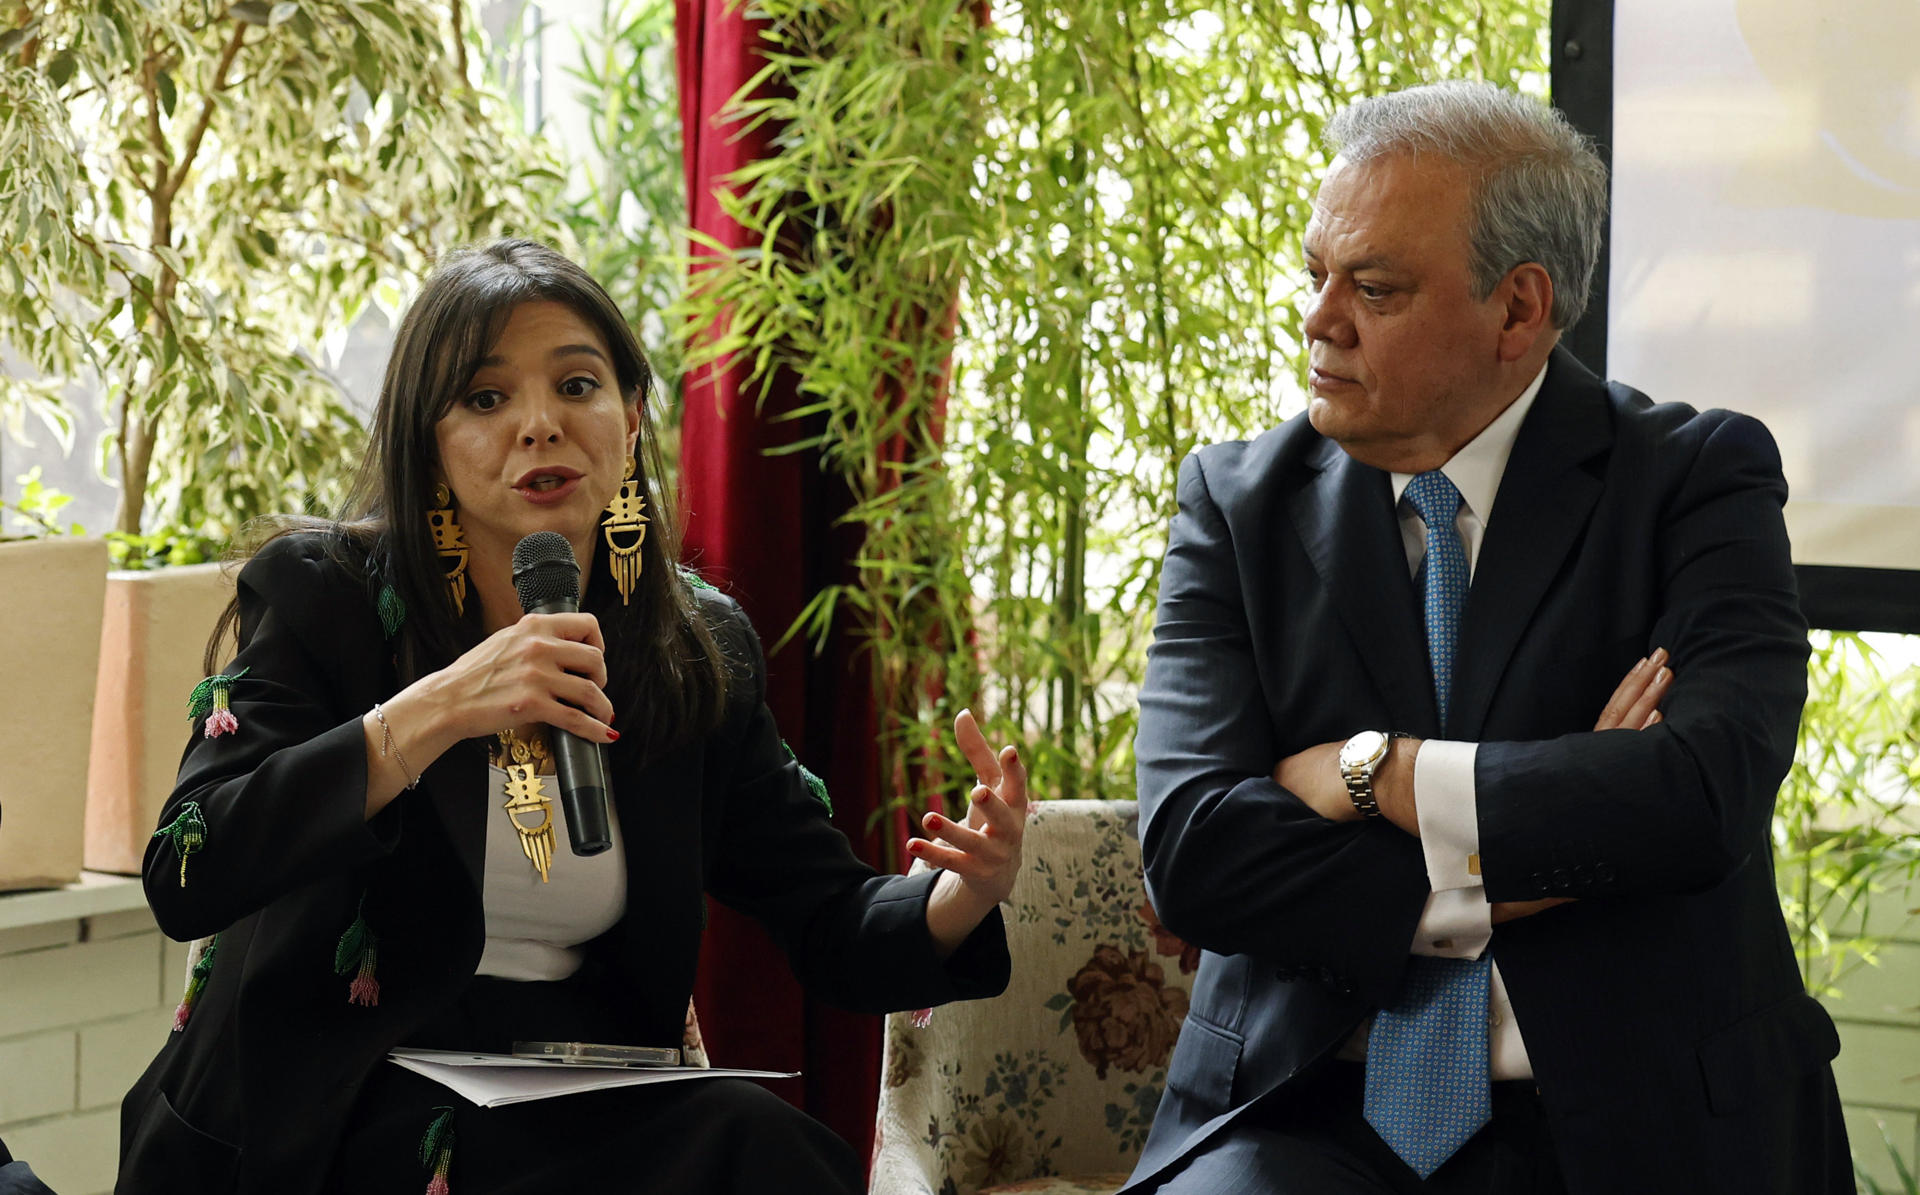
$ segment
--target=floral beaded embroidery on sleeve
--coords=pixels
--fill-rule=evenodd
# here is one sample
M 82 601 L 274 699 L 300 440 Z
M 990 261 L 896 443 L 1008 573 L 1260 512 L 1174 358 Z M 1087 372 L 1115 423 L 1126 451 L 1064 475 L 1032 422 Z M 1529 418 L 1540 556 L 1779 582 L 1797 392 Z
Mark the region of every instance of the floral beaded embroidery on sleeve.
M 185 1028 L 212 972 L 220 936 L 216 934 L 207 939 L 199 957 L 192 966 L 183 996 L 175 1011 L 171 1032 L 180 1032 Z
M 811 794 L 819 801 L 829 815 L 833 814 L 833 805 L 824 780 L 801 763 L 790 745 L 782 739 L 782 746 L 799 770 L 803 781 Z
M 421 1166 L 431 1168 L 431 1175 L 425 1195 L 450 1195 L 451 1189 L 448 1177 L 455 1140 L 455 1131 L 453 1126 L 454 1108 L 447 1106 L 438 1106 L 433 1110 L 438 1114 L 423 1135 L 419 1153 Z
M 348 993 L 349 1003 L 368 1007 L 378 1006 L 380 989 L 377 977 L 378 940 L 368 924 L 364 914 L 365 894 L 363 893 L 355 918 L 341 937 L 337 946 L 334 965 L 335 973 L 342 976 L 353 974 Z
M 718 593 L 718 588 L 706 580 L 692 569 L 684 565 L 679 565 L 677 569 L 680 579 L 691 589 L 702 589 Z
M 155 832 L 151 837 L 168 839 L 180 860 L 180 886 L 185 888 L 187 859 L 204 848 L 207 838 L 207 825 L 198 802 L 189 800 L 183 804 L 173 820 Z
M 230 709 L 230 693 L 232 686 L 249 672 L 248 667 L 232 675 L 216 674 L 202 679 L 189 696 L 189 721 L 205 719 L 204 737 L 211 739 L 239 730 L 239 722 Z

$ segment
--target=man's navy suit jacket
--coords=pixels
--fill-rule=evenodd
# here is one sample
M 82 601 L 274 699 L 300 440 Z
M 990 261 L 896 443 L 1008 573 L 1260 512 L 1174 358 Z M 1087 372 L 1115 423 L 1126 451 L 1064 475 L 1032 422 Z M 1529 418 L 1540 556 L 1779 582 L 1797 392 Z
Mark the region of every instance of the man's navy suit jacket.
M 1141 708 L 1136 754 L 1146 883 L 1165 926 L 1206 951 L 1136 1182 L 1163 1173 L 1256 1102 L 1335 1049 L 1396 990 L 1429 889 L 1419 840 L 1382 820 L 1330 823 L 1270 779 L 1281 757 L 1373 727 L 1479 744 L 1474 766 L 1483 879 L 1490 902 L 1573 896 L 1577 902 L 1495 927 L 1490 948 L 1511 994 L 1570 1194 L 1851 1191 L 1829 1064 L 1839 1045 L 1831 1020 L 1805 992 L 1774 890 L 1769 831 L 1776 790 L 1792 759 L 1809 652 L 1782 515 L 1786 489 L 1775 444 L 1760 422 L 1736 414 L 1661 403 L 1595 377 L 1559 348 L 1502 477 L 1463 613 L 1447 725 L 1437 718 L 1421 616 L 1385 472 L 1356 462 L 1299 417 L 1255 440 L 1206 447 L 1183 463 Z M 1592 732 L 1598 712 L 1635 661 L 1665 646 L 1676 676 L 1656 728 Z

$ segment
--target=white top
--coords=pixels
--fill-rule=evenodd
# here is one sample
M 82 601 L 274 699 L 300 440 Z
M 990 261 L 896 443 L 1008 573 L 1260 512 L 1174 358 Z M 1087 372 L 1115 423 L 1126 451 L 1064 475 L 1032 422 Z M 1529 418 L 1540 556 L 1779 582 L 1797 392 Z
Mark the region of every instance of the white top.
M 483 895 L 486 941 L 476 974 L 531 981 L 557 981 L 571 976 L 585 960 L 580 946 L 615 926 L 625 911 L 627 882 L 618 811 L 609 806 L 610 848 L 592 857 L 575 856 L 571 851 L 557 776 L 542 774 L 543 786 L 552 803 L 553 857 L 545 884 L 523 851 L 521 839 L 505 809 L 507 772 L 489 765 Z

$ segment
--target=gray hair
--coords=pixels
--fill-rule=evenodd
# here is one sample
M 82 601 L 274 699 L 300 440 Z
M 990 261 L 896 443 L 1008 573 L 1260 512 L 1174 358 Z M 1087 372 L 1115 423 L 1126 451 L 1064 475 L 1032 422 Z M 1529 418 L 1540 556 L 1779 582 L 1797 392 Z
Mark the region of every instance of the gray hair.
M 1588 304 L 1608 198 L 1607 172 L 1588 138 L 1571 127 L 1563 115 L 1544 104 L 1489 83 L 1452 80 L 1360 100 L 1338 114 L 1324 130 L 1328 148 L 1355 164 L 1390 154 L 1429 155 L 1460 163 L 1471 171 L 1469 250 L 1471 275 L 1483 298 L 1518 264 L 1533 262 L 1544 267 L 1553 284 L 1551 323 L 1563 331 L 1579 319 Z

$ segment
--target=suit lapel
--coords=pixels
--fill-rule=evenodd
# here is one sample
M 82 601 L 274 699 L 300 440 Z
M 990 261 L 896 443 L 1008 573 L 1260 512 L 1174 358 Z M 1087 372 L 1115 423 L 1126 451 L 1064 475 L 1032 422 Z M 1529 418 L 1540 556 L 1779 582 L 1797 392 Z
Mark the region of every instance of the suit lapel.
M 1391 485 L 1386 473 L 1353 460 L 1332 442 L 1322 440 L 1306 461 L 1317 473 L 1287 498 L 1295 529 L 1377 688 L 1385 696 L 1393 728 L 1430 736 L 1438 727 L 1424 629 L 1391 499 Z
M 1585 525 L 1604 487 L 1599 476 L 1579 466 L 1608 449 L 1612 438 L 1604 385 L 1562 348 L 1555 349 L 1544 384 L 1519 433 L 1500 484 L 1463 611 L 1446 734 L 1457 741 L 1479 741 L 1492 697 L 1520 638 Z

